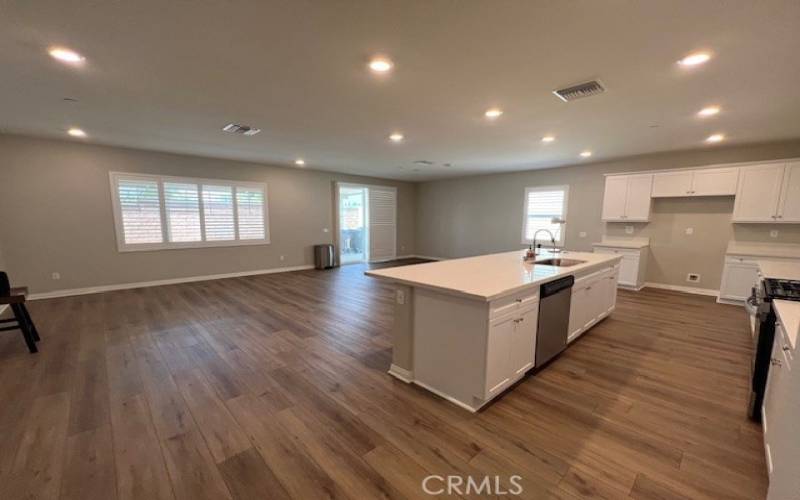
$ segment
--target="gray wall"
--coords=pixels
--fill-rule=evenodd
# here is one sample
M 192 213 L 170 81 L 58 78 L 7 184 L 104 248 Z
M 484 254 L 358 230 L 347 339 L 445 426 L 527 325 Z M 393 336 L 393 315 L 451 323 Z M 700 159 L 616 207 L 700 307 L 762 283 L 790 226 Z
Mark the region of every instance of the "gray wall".
M 312 244 L 332 242 L 334 224 L 333 181 L 362 182 L 396 186 L 398 190 L 398 255 L 414 254 L 416 185 L 412 184 L 295 168 L 277 167 L 251 163 L 144 151 L 0 134 L 0 214 L 3 254 L 14 283 L 30 285 L 32 292 L 37 292 L 235 272 L 312 264 Z M 268 186 L 271 245 L 169 250 L 119 253 L 116 249 L 108 171 L 117 171 L 266 182 Z M 61 280 L 50 279 L 53 272 L 60 272 Z
M 605 162 L 551 169 L 467 177 L 419 184 L 417 195 L 417 227 L 416 249 L 418 254 L 439 257 L 460 257 L 521 248 L 521 235 L 525 186 L 570 185 L 566 231 L 566 245 L 568 249 L 590 251 L 592 243 L 600 240 L 603 234 L 625 236 L 625 224 L 601 222 L 601 209 L 604 187 L 604 173 L 688 167 L 720 163 L 800 157 L 800 140 L 736 147 L 707 148 L 695 151 L 646 155 Z M 651 237 L 651 252 L 646 281 L 689 287 L 685 280 L 687 272 L 701 273 L 700 288 L 719 289 L 725 247 L 729 240 L 800 243 L 800 225 L 730 224 L 734 197 L 663 199 L 654 201 L 651 223 L 634 225 L 634 235 Z M 778 239 L 769 238 L 771 228 L 780 230 Z M 684 234 L 687 227 L 695 228 L 692 237 Z M 579 232 L 587 232 L 586 237 L 580 238 Z

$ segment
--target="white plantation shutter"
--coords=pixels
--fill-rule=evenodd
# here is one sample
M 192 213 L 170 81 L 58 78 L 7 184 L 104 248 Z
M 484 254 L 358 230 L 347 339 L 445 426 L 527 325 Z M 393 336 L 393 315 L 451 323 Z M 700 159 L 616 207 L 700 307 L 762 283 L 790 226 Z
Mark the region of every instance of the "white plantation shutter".
M 370 261 L 381 261 L 394 259 L 396 255 L 396 189 L 388 187 L 368 186 L 369 252 Z
M 262 183 L 209 180 L 111 172 L 110 177 L 114 216 L 119 251 L 170 249 L 175 248 L 250 245 L 269 244 L 268 209 L 267 185 Z
M 564 224 L 552 223 L 553 218 L 566 219 L 567 194 L 568 186 L 550 186 L 552 187 L 525 188 L 523 243 L 531 242 L 537 230 L 546 229 L 553 233 L 557 244 L 563 244 L 563 233 Z M 538 242 L 550 242 L 550 236 L 543 232 L 538 234 Z
M 233 198 L 233 188 L 229 186 L 203 185 L 202 188 L 204 215 L 205 231 L 207 241 L 219 241 L 234 240 L 236 237 L 235 220 Z
M 264 239 L 265 235 L 264 210 L 264 194 L 263 189 L 242 187 L 236 187 L 236 199 L 238 216 L 239 238 L 243 240 Z
M 121 220 L 121 231 L 125 244 L 131 245 L 136 244 L 145 244 L 162 243 L 163 237 L 161 219 L 161 208 L 158 182 L 144 179 L 120 179 L 117 184 L 117 191 L 118 209 Z
M 197 184 L 187 183 L 164 182 L 163 186 L 168 230 L 168 241 L 173 242 L 197 242 L 202 241 L 202 235 L 198 189 Z

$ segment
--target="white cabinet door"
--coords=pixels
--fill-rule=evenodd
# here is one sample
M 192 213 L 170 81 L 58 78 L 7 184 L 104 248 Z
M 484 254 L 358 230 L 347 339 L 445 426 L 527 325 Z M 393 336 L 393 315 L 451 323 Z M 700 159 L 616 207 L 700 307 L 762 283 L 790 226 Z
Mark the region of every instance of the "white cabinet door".
M 605 276 L 599 276 L 590 280 L 587 286 L 587 297 L 588 305 L 584 328 L 588 328 L 598 321 L 599 317 L 606 311 L 606 281 Z
M 486 384 L 486 397 L 491 396 L 502 390 L 510 380 L 511 374 L 511 358 L 512 340 L 514 333 L 516 315 L 509 315 L 490 323 L 487 345 Z
M 604 309 L 603 314 L 607 314 L 614 310 L 616 304 L 618 272 L 616 270 L 604 278 L 605 285 L 604 300 Z
M 512 377 L 522 375 L 534 366 L 538 313 L 538 303 L 537 306 L 526 311 L 515 319 L 515 326 L 512 333 L 511 350 L 510 356 L 511 356 Z
M 632 255 L 624 255 L 620 263 L 619 280 L 619 284 L 635 287 L 638 286 L 638 279 L 639 257 Z
M 691 192 L 691 196 L 712 196 L 735 195 L 739 176 L 739 168 L 719 168 L 717 169 L 706 169 L 694 171 Z
M 620 221 L 624 220 L 627 194 L 628 188 L 628 176 L 607 176 L 605 180 L 605 187 L 602 211 L 602 219 L 608 221 Z
M 575 284 L 572 290 L 570 309 L 569 325 L 568 330 L 568 342 L 575 340 L 583 330 L 588 318 L 589 303 L 589 293 L 586 283 Z
M 777 217 L 777 210 L 785 169 L 783 164 L 766 165 L 743 167 L 740 170 L 739 180 L 732 220 L 736 222 L 774 222 Z
M 651 198 L 652 174 L 642 174 L 640 175 L 632 175 L 628 177 L 628 185 L 624 220 L 629 221 L 648 221 L 649 219 L 651 204 Z
M 758 265 L 754 262 L 744 261 L 738 262 L 726 261 L 724 268 L 720 291 L 720 298 L 731 300 L 736 300 L 745 301 L 751 294 L 752 288 L 758 280 Z
M 768 473 L 772 474 L 774 464 L 781 461 L 780 443 L 776 436 L 777 424 L 782 416 L 782 408 L 789 396 L 786 385 L 787 367 L 783 365 L 784 356 L 781 351 L 783 333 L 778 327 L 775 332 L 775 338 L 773 344 L 767 381 L 762 408 L 762 418 L 764 422 L 765 434 L 764 439 L 770 459 L 768 461 Z
M 693 174 L 692 171 L 684 171 L 680 172 L 666 172 L 653 174 L 652 197 L 679 197 L 691 195 Z
M 778 209 L 777 218 L 779 222 L 800 222 L 800 162 L 792 162 L 786 166 L 783 181 L 782 191 Z

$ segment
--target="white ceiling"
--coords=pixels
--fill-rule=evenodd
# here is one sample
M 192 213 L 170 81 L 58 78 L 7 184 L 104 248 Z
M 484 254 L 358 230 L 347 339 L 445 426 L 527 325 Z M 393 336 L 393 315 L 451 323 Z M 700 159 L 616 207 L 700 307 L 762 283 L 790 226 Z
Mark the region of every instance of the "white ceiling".
M 726 144 L 800 137 L 800 3 L 796 0 L 559 0 L 538 1 L 440 0 L 356 1 L 110 0 L 8 0 L 0 2 L 0 130 L 61 138 L 70 125 L 86 129 L 90 142 L 289 165 L 299 156 L 312 168 L 413 180 L 486 172 L 540 168 L 577 163 L 582 149 L 594 150 L 593 160 L 650 152 L 705 147 L 703 139 L 714 132 L 726 133 Z M 551 90 L 598 77 L 609 88 L 606 94 L 569 103 L 560 102 Z M 45 52 L 50 45 L 65 45 L 88 57 L 82 69 L 53 61 Z M 397 66 L 387 78 L 377 78 L 365 68 L 368 58 L 377 52 L 390 56 Z M 695 50 L 710 50 L 715 56 L 708 64 L 689 70 L 678 66 L 675 60 Z M 230 121 L 262 128 L 260 136 L 248 137 L 225 134 L 219 129 Z M 694 113 L 709 103 L 723 106 L 720 115 L 701 121 Z M 491 106 L 503 107 L 505 114 L 495 122 L 486 121 L 482 113 Z M 397 129 L 407 136 L 403 144 L 391 144 L 386 136 Z M 555 134 L 558 141 L 545 146 L 539 139 L 546 134 Z M 434 166 L 415 166 L 414 160 L 434 160 Z

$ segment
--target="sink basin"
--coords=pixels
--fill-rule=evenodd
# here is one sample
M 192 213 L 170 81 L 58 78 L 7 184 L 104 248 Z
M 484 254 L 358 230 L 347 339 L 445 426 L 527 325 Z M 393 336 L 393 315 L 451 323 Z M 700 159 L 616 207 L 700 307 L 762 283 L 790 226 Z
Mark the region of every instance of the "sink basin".
M 587 262 L 581 260 L 561 258 L 551 258 L 546 260 L 535 261 L 534 264 L 553 266 L 560 267 L 569 267 Z

